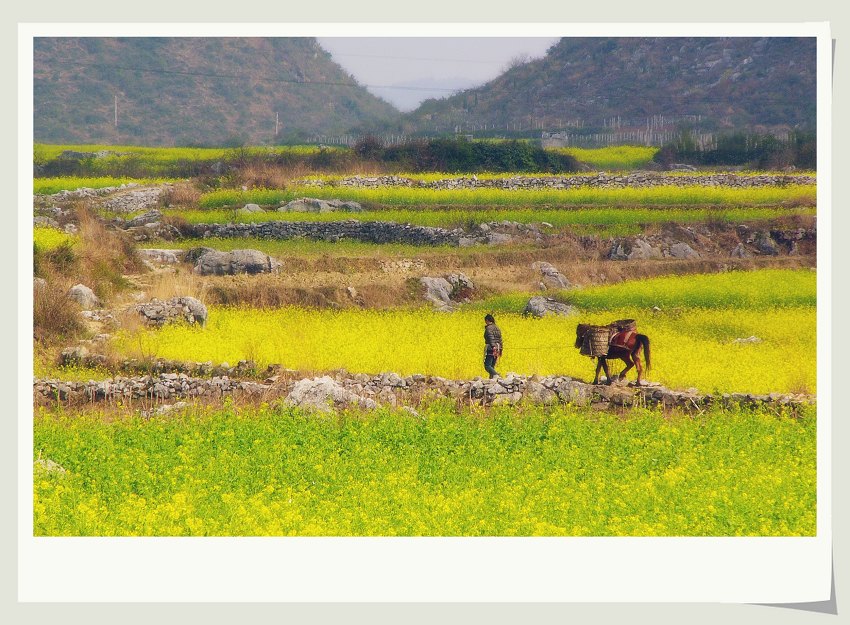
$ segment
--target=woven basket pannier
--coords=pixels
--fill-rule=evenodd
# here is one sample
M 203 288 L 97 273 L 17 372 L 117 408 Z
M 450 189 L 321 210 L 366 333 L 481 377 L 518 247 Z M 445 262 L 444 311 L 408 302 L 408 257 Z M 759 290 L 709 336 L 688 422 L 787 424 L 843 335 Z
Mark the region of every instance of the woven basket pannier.
M 609 342 L 611 337 L 611 326 L 591 326 L 588 330 L 584 337 L 580 352 L 581 354 L 595 357 L 608 355 Z
M 615 327 L 618 332 L 629 331 L 636 331 L 637 327 L 636 320 L 632 319 L 625 319 L 621 320 L 618 320 L 610 324 Z

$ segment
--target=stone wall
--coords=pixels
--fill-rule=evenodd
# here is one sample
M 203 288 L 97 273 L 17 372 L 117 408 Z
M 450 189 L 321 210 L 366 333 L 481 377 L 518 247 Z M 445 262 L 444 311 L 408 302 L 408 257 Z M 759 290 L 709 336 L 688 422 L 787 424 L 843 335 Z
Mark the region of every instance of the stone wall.
M 746 406 L 784 406 L 797 407 L 815 402 L 813 396 L 782 394 L 759 395 L 738 393 L 719 395 L 700 394 L 696 389 L 674 390 L 659 386 L 593 385 L 565 376 L 522 376 L 513 374 L 494 380 L 452 380 L 435 376 L 416 375 L 402 376 L 391 372 L 375 375 L 340 372 L 320 378 L 306 378 L 294 371 L 281 371 L 273 365 L 263 382 L 240 380 L 224 375 L 209 377 L 194 377 L 184 373 L 162 373 L 142 376 L 118 377 L 102 381 L 73 382 L 48 379 L 35 379 L 33 388 L 35 401 L 42 403 L 60 401 L 72 403 L 118 400 L 131 400 L 164 402 L 185 398 L 213 399 L 237 393 L 266 398 L 287 397 L 299 382 L 303 388 L 305 380 L 324 381 L 329 377 L 345 392 L 341 394 L 350 403 L 356 401 L 357 405 L 417 406 L 423 398 L 445 397 L 463 404 L 488 406 L 520 403 L 551 404 L 565 403 L 590 406 L 601 409 L 637 406 L 676 408 L 688 411 L 699 411 L 713 405 Z
M 460 239 L 466 235 L 461 229 L 449 230 L 441 228 L 420 226 L 390 222 L 346 220 L 330 222 L 297 222 L 275 221 L 256 223 L 199 224 L 192 228 L 192 236 L 224 238 L 245 237 L 271 239 L 284 239 L 303 238 L 334 242 L 344 239 L 375 243 L 404 243 L 418 245 L 459 245 Z
M 780 186 L 795 184 L 816 184 L 816 177 L 802 174 L 770 174 L 744 175 L 733 173 L 693 174 L 672 175 L 665 173 L 643 172 L 632 173 L 552 176 L 518 176 L 503 178 L 488 178 L 480 179 L 476 176 L 449 178 L 433 181 L 424 181 L 398 176 L 378 176 L 372 177 L 354 176 L 332 181 L 334 185 L 343 187 L 374 188 L 386 186 L 430 188 L 434 189 L 485 188 L 514 189 L 558 189 L 588 187 L 609 188 L 632 187 L 671 186 L 749 187 Z M 302 180 L 297 183 L 312 186 L 325 186 L 328 182 L 320 180 Z

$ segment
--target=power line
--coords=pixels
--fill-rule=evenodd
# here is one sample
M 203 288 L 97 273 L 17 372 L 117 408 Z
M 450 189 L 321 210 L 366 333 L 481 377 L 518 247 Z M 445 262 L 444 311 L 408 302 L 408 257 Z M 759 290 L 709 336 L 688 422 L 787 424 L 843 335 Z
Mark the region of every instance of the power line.
M 452 92 L 458 90 L 449 88 L 364 84 L 336 81 L 313 81 L 293 79 L 278 77 L 259 77 L 234 74 L 226 74 L 180 70 L 174 70 L 147 68 L 95 63 L 87 63 L 75 61 L 53 61 L 57 64 L 104 69 L 111 69 L 170 75 L 193 76 L 211 78 L 235 79 L 240 80 L 249 79 L 258 80 L 264 82 L 309 85 L 373 88 L 398 89 L 420 91 L 429 91 Z
M 476 63 L 494 65 L 503 65 L 510 61 L 480 60 L 482 59 L 458 59 L 436 58 L 393 56 L 351 53 L 340 53 L 332 52 L 331 57 L 352 57 L 375 58 L 386 60 L 405 60 L 424 61 L 447 62 Z

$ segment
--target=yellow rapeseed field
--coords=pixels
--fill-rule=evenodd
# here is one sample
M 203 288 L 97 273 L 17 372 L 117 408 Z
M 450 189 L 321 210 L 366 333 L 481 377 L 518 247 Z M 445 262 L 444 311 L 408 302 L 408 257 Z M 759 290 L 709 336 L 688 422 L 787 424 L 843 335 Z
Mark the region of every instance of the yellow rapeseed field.
M 394 371 L 403 374 L 424 373 L 459 379 L 482 375 L 482 315 L 477 310 L 445 314 L 423 309 L 380 311 L 355 309 L 338 311 L 295 308 L 265 309 L 211 308 L 206 328 L 171 326 L 158 330 L 118 336 L 117 349 L 134 356 L 235 363 L 250 358 L 261 366 L 277 362 L 288 368 L 319 371 L 344 368 L 350 371 L 371 373 Z M 791 307 L 776 310 L 696 309 L 657 314 L 640 314 L 633 308 L 583 314 L 572 317 L 526 318 L 518 314 L 499 314 L 497 320 L 504 336 L 505 352 L 498 369 L 525 374 L 564 374 L 581 378 L 590 378 L 595 363 L 573 348 L 576 323 L 606 323 L 619 318 L 639 318 L 639 330 L 651 338 L 652 370 L 648 379 L 676 388 L 695 387 L 704 392 L 815 392 L 816 385 L 815 314 L 813 307 Z M 735 339 L 754 336 L 762 340 L 757 343 L 734 343 Z

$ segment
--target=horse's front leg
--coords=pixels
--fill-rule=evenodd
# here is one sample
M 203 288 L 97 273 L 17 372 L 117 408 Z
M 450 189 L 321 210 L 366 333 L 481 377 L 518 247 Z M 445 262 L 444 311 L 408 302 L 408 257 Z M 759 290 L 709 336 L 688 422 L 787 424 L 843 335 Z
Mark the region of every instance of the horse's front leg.
M 612 383 L 612 380 L 607 359 L 608 358 L 601 358 L 602 365 L 606 378 L 606 384 L 609 385 Z
M 603 368 L 605 371 L 605 377 L 609 384 L 611 383 L 611 377 L 608 371 L 608 361 L 604 358 L 600 357 L 596 359 L 596 376 L 594 376 L 593 381 L 594 384 L 599 384 L 599 373 Z

